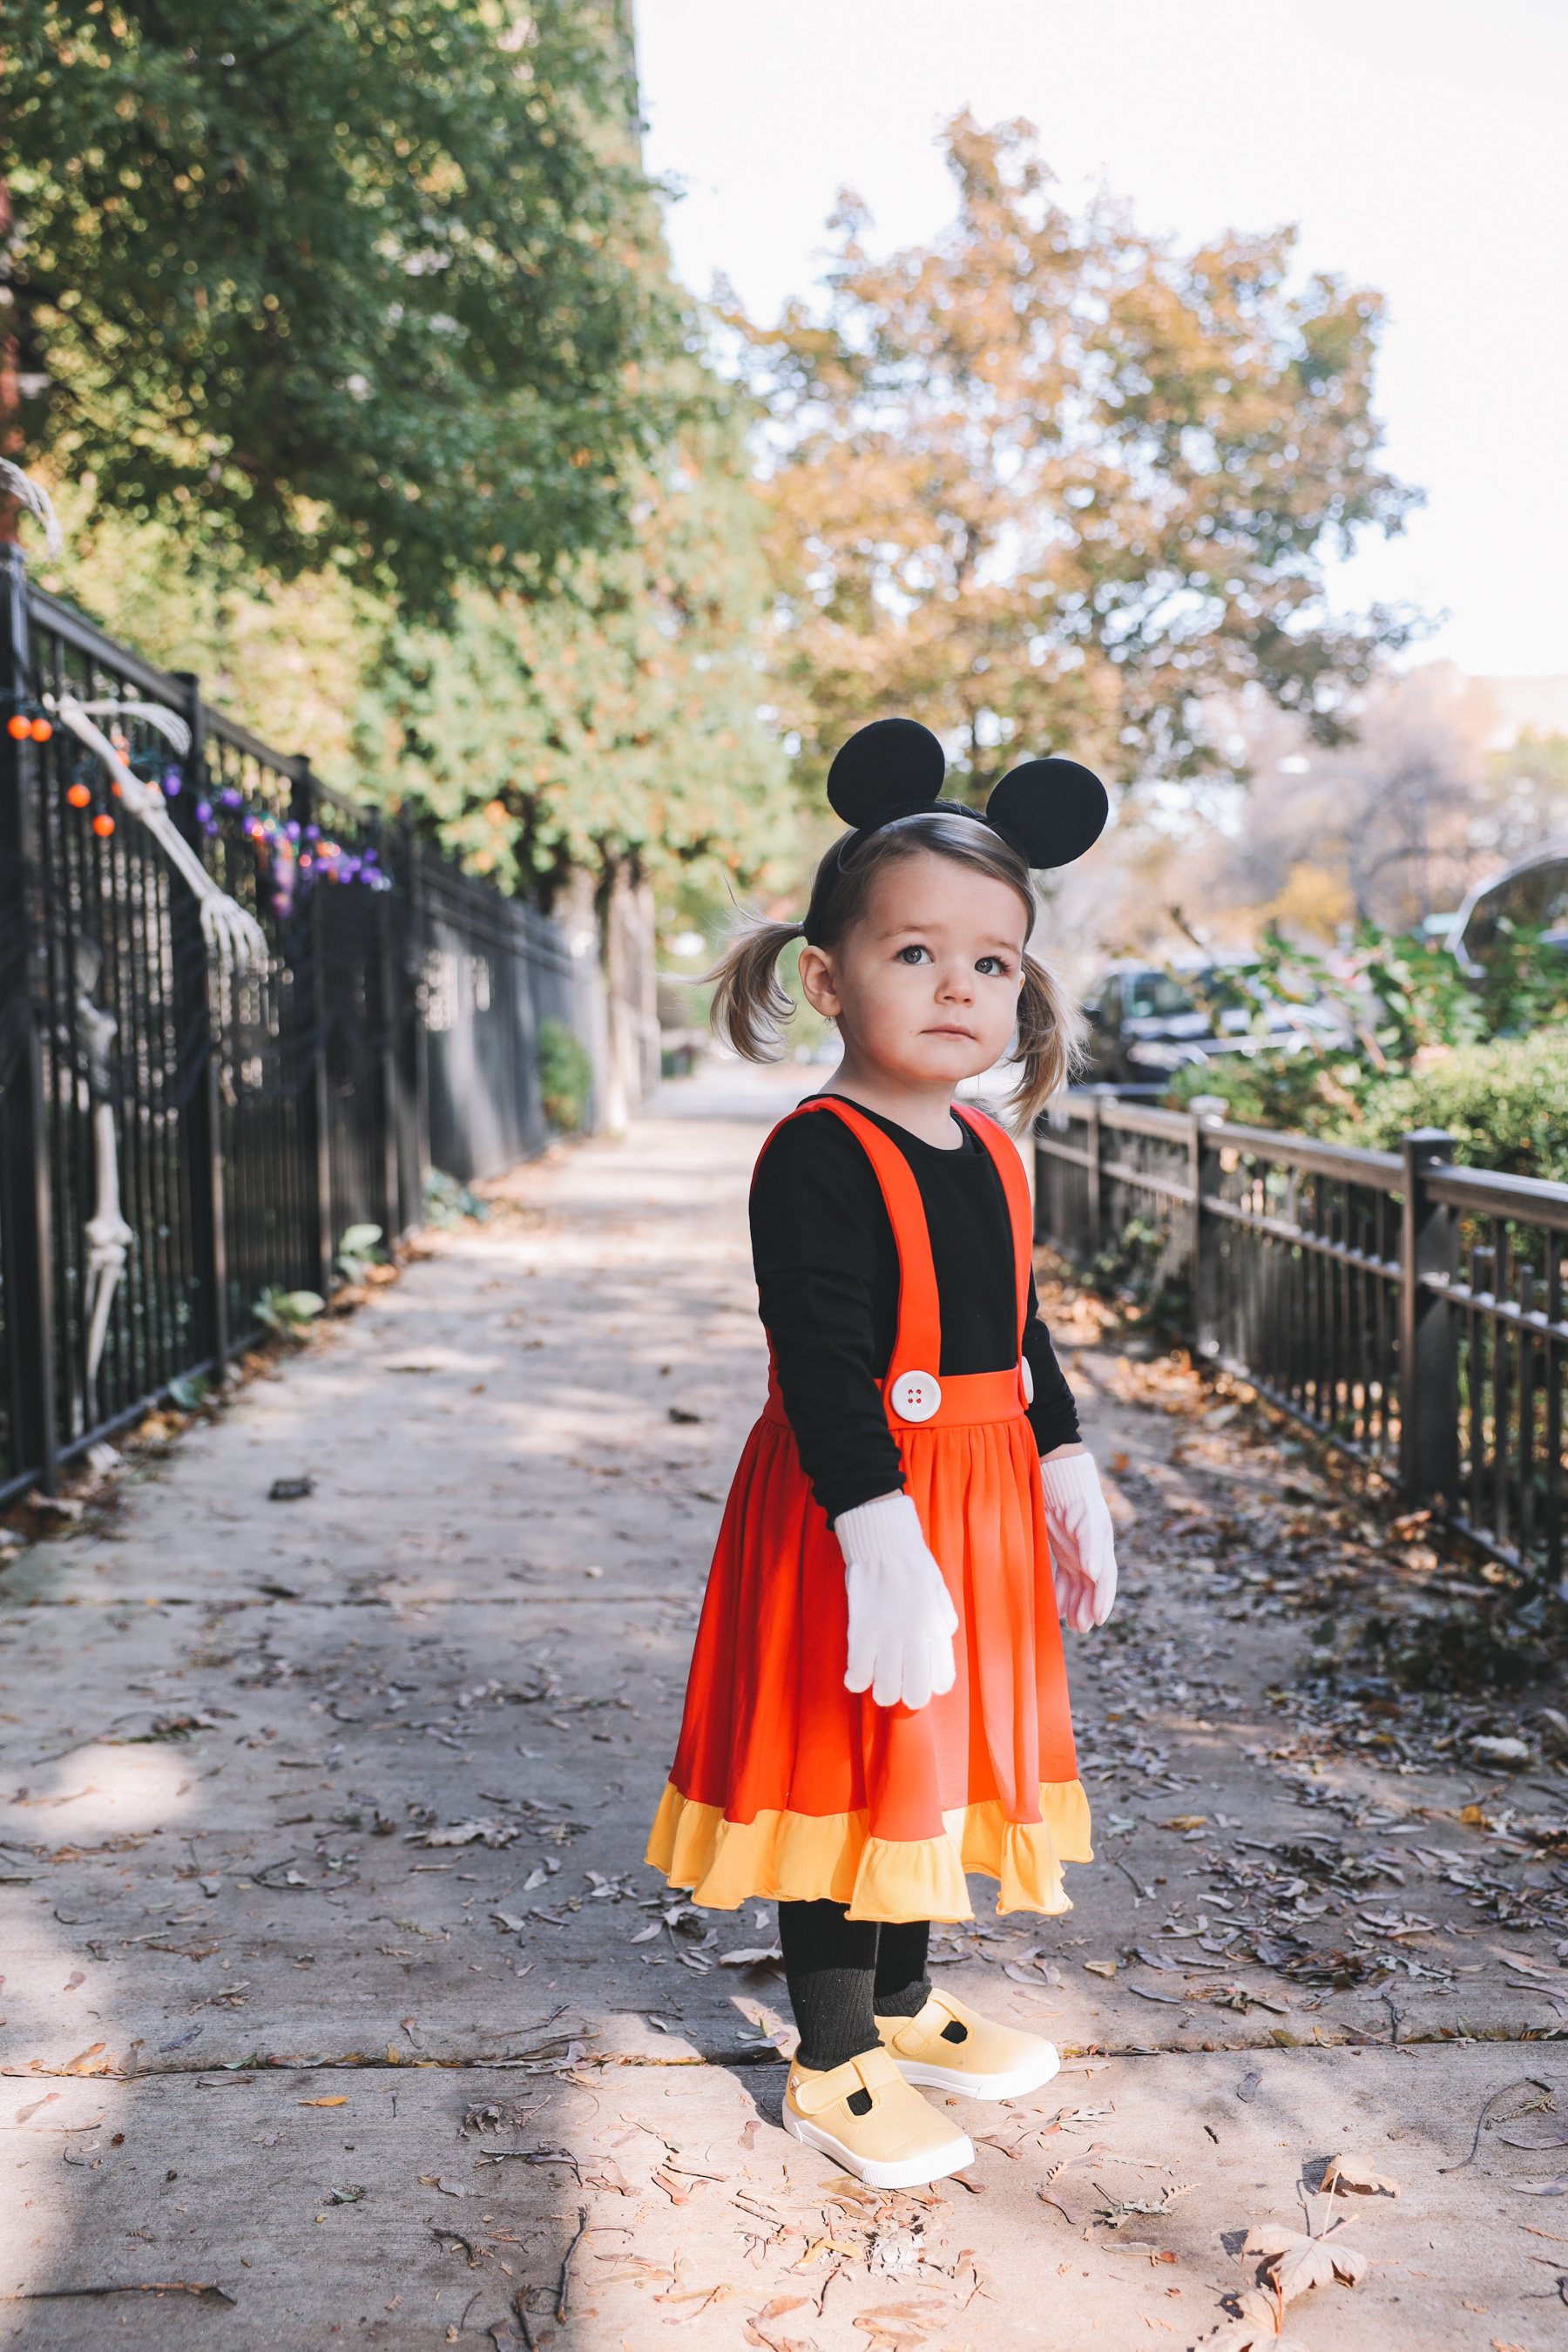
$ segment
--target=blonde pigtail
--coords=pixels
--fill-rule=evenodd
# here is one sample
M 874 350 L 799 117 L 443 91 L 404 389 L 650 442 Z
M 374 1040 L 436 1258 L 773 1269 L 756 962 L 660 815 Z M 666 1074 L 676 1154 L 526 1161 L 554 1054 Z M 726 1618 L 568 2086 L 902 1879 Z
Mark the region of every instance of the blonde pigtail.
M 1017 1055 L 1023 1073 L 1007 1106 L 1021 1132 L 1031 1128 L 1049 1099 L 1078 1075 L 1084 1063 L 1087 1025 L 1072 996 L 1045 966 L 1025 952 L 1016 1018 Z
M 777 978 L 776 963 L 787 946 L 805 936 L 804 925 L 755 919 L 742 923 L 718 965 L 702 979 L 714 986 L 709 1019 L 715 1034 L 743 1059 L 764 1065 L 784 1058 L 783 1025 L 794 1017 L 796 1006 Z

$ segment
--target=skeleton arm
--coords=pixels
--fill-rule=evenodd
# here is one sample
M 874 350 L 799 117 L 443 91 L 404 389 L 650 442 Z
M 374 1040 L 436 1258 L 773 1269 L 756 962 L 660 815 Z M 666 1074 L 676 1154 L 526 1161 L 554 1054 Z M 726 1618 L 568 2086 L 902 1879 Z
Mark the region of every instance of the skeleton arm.
M 203 933 L 226 967 L 240 971 L 267 963 L 269 950 L 259 923 L 211 879 L 195 853 L 170 820 L 161 792 L 137 779 L 79 700 L 64 694 L 51 704 L 58 719 L 95 753 L 119 785 L 122 807 L 149 831 L 198 899 Z M 159 725 L 172 742 L 175 741 L 174 727 L 190 739 L 177 715 L 158 706 L 132 706 Z M 128 709 L 123 704 L 98 708 Z

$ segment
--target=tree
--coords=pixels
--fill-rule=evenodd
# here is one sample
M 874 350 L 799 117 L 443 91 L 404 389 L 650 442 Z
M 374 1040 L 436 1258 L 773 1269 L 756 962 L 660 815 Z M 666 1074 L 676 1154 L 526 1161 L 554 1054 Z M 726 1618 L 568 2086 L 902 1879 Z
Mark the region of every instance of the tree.
M 649 438 L 645 369 L 673 332 L 673 310 L 645 263 L 654 222 L 629 133 L 635 102 L 618 16 L 595 0 L 542 0 L 516 17 L 493 1 L 233 0 L 217 16 L 198 0 L 17 0 L 0 66 L 0 163 L 18 220 L 8 252 L 20 409 L 0 425 L 26 458 L 96 478 L 101 500 L 135 517 L 173 523 L 186 545 L 228 545 L 286 576 L 332 563 L 428 611 L 464 573 L 529 588 L 549 580 L 562 558 L 625 536 L 627 471 Z
M 361 713 L 362 771 L 434 815 L 445 844 L 473 866 L 548 905 L 575 867 L 606 877 L 620 863 L 670 887 L 748 886 L 787 840 L 791 814 L 781 751 L 761 726 L 758 626 L 769 593 L 754 498 L 748 485 L 742 418 L 733 404 L 716 399 L 705 419 L 689 393 L 687 427 L 635 489 L 632 547 L 618 554 L 582 561 L 561 596 L 542 606 L 475 591 L 461 599 L 451 629 L 393 625 Z
M 771 331 L 733 312 L 772 410 L 771 546 L 783 597 L 778 647 L 788 718 L 801 734 L 809 776 L 850 728 L 892 709 L 922 719 L 944 738 L 966 789 L 978 799 L 1023 751 L 1074 750 L 1128 779 L 1188 772 L 1217 756 L 1205 731 L 1205 699 L 1256 681 L 1326 741 L 1344 731 L 1343 700 L 1405 627 L 1386 612 L 1338 623 L 1322 607 L 1322 559 L 1368 524 L 1396 531 L 1414 497 L 1380 468 L 1370 398 L 1380 299 L 1321 275 L 1290 291 L 1291 232 L 1227 236 L 1185 257 L 1142 235 L 1109 203 L 1075 221 L 1054 202 L 1027 123 L 985 130 L 961 113 L 945 134 L 961 201 L 956 226 L 932 247 L 872 261 L 860 242 L 867 215 L 847 195 L 832 225 L 841 237 L 823 316 L 796 301 Z
M 592 916 L 602 944 L 609 998 L 609 1119 L 616 1126 L 658 1080 L 658 1045 L 655 1004 L 656 895 L 689 919 L 782 871 L 795 843 L 795 810 L 783 749 L 761 721 L 760 627 L 770 593 L 741 409 L 688 362 L 678 392 L 686 423 L 635 488 L 632 546 L 618 554 L 580 560 L 556 599 L 538 604 L 474 589 L 460 597 L 449 629 L 392 625 L 360 711 L 359 761 L 365 787 L 402 797 L 434 817 L 443 842 L 472 867 L 564 913 L 576 930 Z

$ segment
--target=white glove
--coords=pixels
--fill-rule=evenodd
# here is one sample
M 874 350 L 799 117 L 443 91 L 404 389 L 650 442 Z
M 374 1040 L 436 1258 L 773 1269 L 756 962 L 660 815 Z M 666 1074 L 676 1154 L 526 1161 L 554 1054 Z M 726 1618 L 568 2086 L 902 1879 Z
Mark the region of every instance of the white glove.
M 1117 1580 L 1113 1527 L 1093 1458 L 1088 1453 L 1041 1463 L 1041 1477 L 1058 1610 L 1063 1622 L 1081 1633 L 1106 1622 L 1114 1606 Z
M 846 1687 L 858 1694 L 869 1687 L 877 1706 L 919 1708 L 953 1686 L 955 1671 L 952 1637 L 960 1623 L 940 1568 L 926 1545 L 915 1504 L 907 1494 L 896 1491 L 838 1515 L 834 1528 L 846 1560 L 848 1623 Z

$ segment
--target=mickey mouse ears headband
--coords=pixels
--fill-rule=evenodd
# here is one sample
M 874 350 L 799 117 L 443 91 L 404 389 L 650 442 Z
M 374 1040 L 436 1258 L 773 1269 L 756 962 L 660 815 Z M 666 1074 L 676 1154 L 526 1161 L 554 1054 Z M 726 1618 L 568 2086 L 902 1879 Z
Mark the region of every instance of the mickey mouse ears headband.
M 1109 803 L 1103 784 L 1087 767 L 1060 756 L 1027 761 L 1009 772 L 994 790 L 984 813 L 940 797 L 945 772 L 945 759 L 936 736 L 914 720 L 893 717 L 864 726 L 837 751 L 827 775 L 827 797 L 834 811 L 863 838 L 900 818 L 937 810 L 962 814 L 989 826 L 1034 869 L 1059 868 L 1079 858 L 1098 839 L 1108 819 Z

